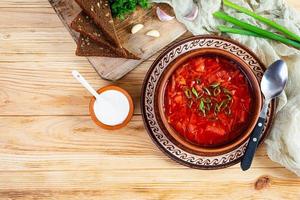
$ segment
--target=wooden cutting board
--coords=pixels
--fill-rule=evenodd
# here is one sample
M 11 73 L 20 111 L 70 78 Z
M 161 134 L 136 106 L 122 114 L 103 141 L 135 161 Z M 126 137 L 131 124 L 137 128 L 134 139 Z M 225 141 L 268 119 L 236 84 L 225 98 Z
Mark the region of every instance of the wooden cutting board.
M 114 20 L 118 35 L 124 47 L 136 54 L 142 59 L 138 60 L 131 60 L 119 58 L 91 57 L 87 57 L 88 60 L 102 78 L 115 81 L 119 79 L 144 61 L 176 39 L 185 33 L 186 31 L 185 27 L 175 19 L 167 22 L 161 22 L 157 17 L 155 12 L 157 5 L 153 5 L 152 8 L 147 10 L 139 9 L 123 21 L 116 19 Z M 78 40 L 79 34 L 70 28 L 70 24 L 81 10 L 74 0 L 48 0 L 76 42 Z M 130 32 L 133 25 L 141 22 L 146 27 L 136 34 L 131 34 Z M 153 38 L 145 35 L 146 32 L 153 29 L 159 30 L 161 36 L 158 38 Z M 160 5 L 158 6 L 168 13 L 172 13 L 172 9 L 167 5 Z

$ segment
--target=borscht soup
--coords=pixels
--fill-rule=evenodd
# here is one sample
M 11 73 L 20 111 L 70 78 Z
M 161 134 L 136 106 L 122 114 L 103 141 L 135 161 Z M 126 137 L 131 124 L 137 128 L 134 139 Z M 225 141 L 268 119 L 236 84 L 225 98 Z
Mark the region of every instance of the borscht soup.
M 164 93 L 164 112 L 168 123 L 176 132 L 188 141 L 194 144 L 209 147 L 219 146 L 230 142 L 239 137 L 247 127 L 251 114 L 253 99 L 249 82 L 245 75 L 240 69 L 239 64 L 223 56 L 209 55 L 202 55 L 194 57 L 188 59 L 177 67 L 168 80 Z

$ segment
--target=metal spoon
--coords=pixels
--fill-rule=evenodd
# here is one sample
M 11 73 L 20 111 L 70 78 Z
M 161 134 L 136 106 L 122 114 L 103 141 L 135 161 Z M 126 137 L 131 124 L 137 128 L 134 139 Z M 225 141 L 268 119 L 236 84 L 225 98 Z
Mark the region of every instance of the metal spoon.
M 241 162 L 241 167 L 244 172 L 249 169 L 252 163 L 253 158 L 255 154 L 262 132 L 266 118 L 269 104 L 271 100 L 279 96 L 283 91 L 286 85 L 288 77 L 288 71 L 286 63 L 282 60 L 278 60 L 271 65 L 264 74 L 261 83 L 261 90 L 265 98 L 262 110 L 260 116 L 256 125 L 253 131 L 248 144 L 243 158 Z

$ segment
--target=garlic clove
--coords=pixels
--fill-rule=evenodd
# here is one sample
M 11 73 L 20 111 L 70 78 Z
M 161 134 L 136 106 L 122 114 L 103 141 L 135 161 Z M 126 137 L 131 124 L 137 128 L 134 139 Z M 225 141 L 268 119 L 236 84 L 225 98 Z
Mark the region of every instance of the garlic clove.
M 157 38 L 161 36 L 160 35 L 159 31 L 155 30 L 151 30 L 147 32 L 146 35 L 149 36 Z
M 184 17 L 186 20 L 191 21 L 195 20 L 198 15 L 199 9 L 197 5 L 195 4 L 194 4 L 192 9 L 190 13 L 189 13 L 185 16 Z
M 131 30 L 131 33 L 134 34 L 140 31 L 144 26 L 143 24 L 137 24 L 133 26 Z
M 158 17 L 160 21 L 169 21 L 175 18 L 169 15 L 161 9 L 158 7 L 156 9 L 157 18 Z

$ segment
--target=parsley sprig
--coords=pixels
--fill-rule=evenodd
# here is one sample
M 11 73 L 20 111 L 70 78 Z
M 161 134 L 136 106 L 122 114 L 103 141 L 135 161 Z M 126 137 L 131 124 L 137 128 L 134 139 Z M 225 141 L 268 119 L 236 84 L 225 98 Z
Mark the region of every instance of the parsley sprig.
M 121 19 L 125 19 L 126 15 L 133 13 L 136 9 L 138 5 L 144 9 L 145 9 L 149 8 L 149 4 L 148 0 L 110 0 L 110 4 L 113 17 L 117 17 Z

